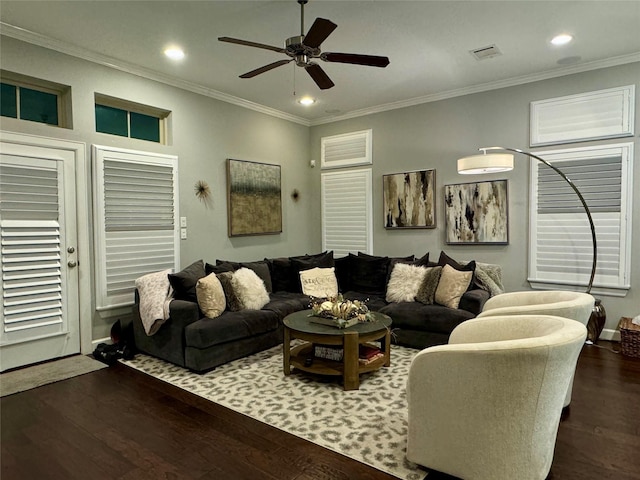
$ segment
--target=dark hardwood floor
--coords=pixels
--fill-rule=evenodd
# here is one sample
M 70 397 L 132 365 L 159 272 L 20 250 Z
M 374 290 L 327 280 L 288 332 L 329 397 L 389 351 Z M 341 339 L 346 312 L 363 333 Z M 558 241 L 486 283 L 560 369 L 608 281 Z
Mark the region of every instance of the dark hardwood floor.
M 109 368 L 0 399 L 2 441 L 1 458 L 1 480 L 28 479 L 115 479 L 132 480 L 183 479 L 254 480 L 259 479 L 304 480 L 339 479 L 386 480 L 394 477 L 207 401 L 121 365 Z M 607 479 L 624 480 L 640 479 L 640 359 L 633 359 L 593 346 L 584 346 L 577 369 L 572 404 L 566 418 L 561 422 L 550 479 L 595 480 Z M 440 480 L 453 478 L 433 472 L 428 480 Z M 613 344 L 602 342 L 609 349 Z

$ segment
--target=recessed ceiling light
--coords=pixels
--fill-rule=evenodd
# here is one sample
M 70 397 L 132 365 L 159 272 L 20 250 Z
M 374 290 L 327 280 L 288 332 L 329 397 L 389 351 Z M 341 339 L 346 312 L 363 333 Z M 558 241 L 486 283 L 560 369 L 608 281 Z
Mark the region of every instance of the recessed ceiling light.
M 173 60 L 180 60 L 184 58 L 185 54 L 183 50 L 177 47 L 169 47 L 164 50 L 164 54 L 169 58 Z
M 309 97 L 304 97 L 297 101 L 302 105 L 307 106 L 309 106 L 315 103 L 317 101 L 313 98 Z
M 571 35 L 567 34 L 562 34 L 555 36 L 551 41 L 552 44 L 558 46 L 567 44 L 572 41 L 573 37 Z

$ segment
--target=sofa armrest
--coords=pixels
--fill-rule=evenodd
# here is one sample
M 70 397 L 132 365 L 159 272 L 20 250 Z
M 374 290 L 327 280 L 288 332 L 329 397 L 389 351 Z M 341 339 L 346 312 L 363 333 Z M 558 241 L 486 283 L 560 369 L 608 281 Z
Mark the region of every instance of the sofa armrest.
M 201 316 L 197 303 L 181 300 L 172 300 L 169 307 L 170 317 L 158 330 L 155 334 L 148 336 L 145 331 L 139 316 L 139 302 L 138 293 L 136 290 L 133 326 L 136 348 L 140 351 L 179 365 L 185 367 L 185 327 L 199 320 Z
M 197 321 L 201 318 L 200 310 L 198 304 L 196 303 L 184 300 L 171 300 L 169 307 L 170 318 L 174 326 L 178 328 L 184 328 Z
M 490 293 L 484 290 L 480 289 L 475 289 L 465 292 L 461 299 L 459 304 L 459 308 L 467 311 L 477 316 L 482 310 L 485 303 L 490 297 Z

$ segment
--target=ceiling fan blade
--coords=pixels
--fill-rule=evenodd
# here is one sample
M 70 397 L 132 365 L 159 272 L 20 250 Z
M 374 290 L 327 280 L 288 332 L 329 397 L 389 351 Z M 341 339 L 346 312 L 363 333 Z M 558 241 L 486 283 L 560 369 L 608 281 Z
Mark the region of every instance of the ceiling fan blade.
M 314 63 L 304 68 L 310 76 L 315 82 L 321 90 L 332 88 L 335 85 L 332 81 L 320 66 L 320 65 Z
M 303 43 L 306 46 L 312 48 L 317 48 L 337 27 L 337 25 L 327 19 L 320 18 L 316 18 L 313 24 L 304 38 Z
M 326 52 L 321 54 L 320 58 L 325 61 L 330 62 L 345 63 L 379 67 L 385 68 L 390 62 L 388 57 L 382 56 L 378 56 L 357 54 Z
M 251 78 L 288 63 L 294 59 L 287 59 L 285 60 L 280 60 L 251 71 L 239 76 L 241 78 Z
M 239 39 L 228 37 L 219 37 L 218 40 L 224 42 L 237 44 L 247 46 L 265 49 L 281 53 L 286 53 L 284 48 L 272 46 L 254 42 Z

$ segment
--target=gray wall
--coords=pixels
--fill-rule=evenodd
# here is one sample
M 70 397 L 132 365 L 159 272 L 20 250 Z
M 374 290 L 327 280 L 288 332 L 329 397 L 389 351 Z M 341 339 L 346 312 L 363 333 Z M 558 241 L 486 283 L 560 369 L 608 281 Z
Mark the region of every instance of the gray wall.
M 529 136 L 529 105 L 531 101 L 634 83 L 638 85 L 636 112 L 640 112 L 640 64 L 631 64 L 405 108 L 309 128 L 12 39 L 2 36 L 1 55 L 3 69 L 72 86 L 74 129 L 68 130 L 1 117 L 0 129 L 85 142 L 88 146 L 98 144 L 177 155 L 179 159 L 180 193 L 180 214 L 188 218 L 188 239 L 181 241 L 181 262 L 183 266 L 200 258 L 210 262 L 216 259 L 247 260 L 317 251 L 321 248 L 320 199 L 320 168 L 309 169 L 309 159 L 320 160 L 320 137 L 372 128 L 374 151 L 374 250 L 376 254 L 394 255 L 431 253 L 434 257 L 443 249 L 455 258 L 502 264 L 506 288 L 511 291 L 527 289 L 528 162 L 520 157 L 513 172 L 481 178 L 485 180 L 504 178 L 509 179 L 510 241 L 507 246 L 449 246 L 444 244 L 442 188 L 446 184 L 473 181 L 456 173 L 456 158 L 475 152 L 479 146 L 500 145 L 527 148 Z M 252 160 L 282 165 L 283 233 L 279 235 L 236 238 L 227 238 L 225 158 Z M 382 174 L 435 167 L 437 180 L 437 228 L 432 230 L 388 231 L 383 228 L 382 201 Z M 94 123 L 93 97 L 95 92 L 154 106 L 172 111 L 172 144 L 168 146 L 96 133 Z M 638 256 L 640 239 L 640 193 L 634 199 L 631 289 L 625 298 L 602 297 L 608 313 L 607 328 L 614 330 L 621 315 L 640 315 L 640 294 L 636 285 L 640 275 Z M 197 180 L 206 180 L 213 191 L 212 206 L 207 208 L 195 198 L 193 187 Z M 92 339 L 106 337 L 113 319 L 94 313 Z M 295 204 L 289 194 L 295 188 L 301 192 L 301 199 Z M 640 167 L 634 168 L 634 187 L 640 185 Z M 640 145 L 636 134 L 636 159 L 640 154 Z
M 456 170 L 456 159 L 477 152 L 477 147 L 497 145 L 528 149 L 529 141 L 529 103 L 533 101 L 636 83 L 636 116 L 640 115 L 640 62 L 444 100 L 311 127 L 311 158 L 320 160 L 320 138 L 325 136 L 373 128 L 374 240 L 374 253 L 382 255 L 430 254 L 436 258 L 443 249 L 454 258 L 501 264 L 503 269 L 505 287 L 508 291 L 527 290 L 528 226 L 529 163 L 525 157 L 517 158 L 514 170 L 507 173 L 477 177 L 459 176 Z M 446 245 L 444 239 L 443 185 L 497 179 L 509 180 L 509 244 L 504 246 L 460 246 Z M 384 230 L 382 206 L 382 174 L 432 168 L 436 169 L 437 215 L 437 228 L 432 230 Z M 640 295 L 637 284 L 640 278 L 640 175 L 640 142 L 636 133 L 635 137 L 567 145 L 572 147 L 584 145 L 635 141 L 634 195 L 631 289 L 625 298 L 600 296 L 607 311 L 606 329 L 615 329 L 621 316 L 634 316 L 640 314 Z M 320 170 L 315 169 L 314 197 L 319 198 Z M 554 146 L 531 151 L 562 148 Z
M 2 69 L 72 86 L 73 116 L 73 130 L 1 117 L 0 127 L 4 130 L 85 142 L 87 146 L 87 162 L 90 161 L 90 145 L 95 144 L 177 155 L 179 160 L 180 215 L 188 218 L 188 239 L 181 241 L 181 265 L 185 266 L 199 258 L 213 263 L 216 258 L 247 261 L 272 256 L 301 254 L 313 249 L 318 244 L 313 234 L 316 222 L 311 215 L 312 199 L 309 194 L 313 178 L 309 173 L 309 131 L 307 127 L 149 80 L 2 36 L 1 51 Z M 282 165 L 283 234 L 229 239 L 227 235 L 226 185 L 225 161 L 228 157 Z M 94 117 L 94 92 L 105 94 L 172 111 L 172 145 L 166 146 L 144 141 L 96 133 Z M 114 318 L 96 312 L 94 316 L 92 339 L 106 338 Z M 212 204 L 209 209 L 194 196 L 194 185 L 198 179 L 206 181 L 212 189 Z M 302 192 L 301 199 L 295 204 L 289 194 L 295 187 Z M 127 312 L 115 311 L 111 315 L 120 317 Z

